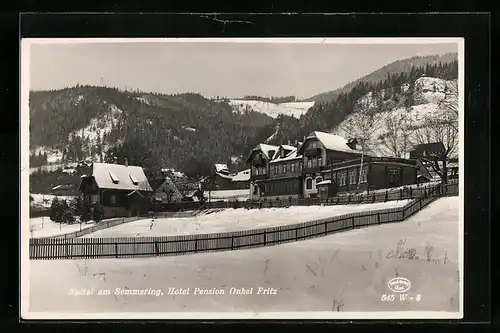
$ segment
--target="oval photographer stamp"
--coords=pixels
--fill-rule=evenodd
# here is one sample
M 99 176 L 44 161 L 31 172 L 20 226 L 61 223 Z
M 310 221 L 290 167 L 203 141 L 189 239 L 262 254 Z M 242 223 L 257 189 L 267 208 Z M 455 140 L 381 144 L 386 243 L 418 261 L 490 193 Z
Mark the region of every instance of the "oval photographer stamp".
M 400 277 L 396 277 L 388 281 L 388 288 L 393 292 L 399 293 L 403 293 L 408 292 L 411 288 L 411 283 L 408 279 Z

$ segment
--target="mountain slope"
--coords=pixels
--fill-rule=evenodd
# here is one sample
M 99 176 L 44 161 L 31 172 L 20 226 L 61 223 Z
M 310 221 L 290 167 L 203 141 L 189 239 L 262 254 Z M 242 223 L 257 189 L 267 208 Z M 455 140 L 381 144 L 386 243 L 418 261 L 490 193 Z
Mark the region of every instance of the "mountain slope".
M 443 63 L 444 64 L 458 60 L 458 53 L 449 53 L 441 55 L 424 56 L 426 57 L 419 56 L 397 61 L 396 61 L 381 68 L 348 84 L 341 88 L 331 91 L 316 95 L 303 101 L 328 102 L 337 97 L 341 93 L 346 93 L 348 92 L 361 82 L 374 84 L 385 79 L 390 74 L 398 74 L 402 72 L 409 72 L 412 67 L 424 67 L 427 65 Z
M 261 129 L 274 124 L 274 119 L 262 113 L 251 111 L 234 112 L 232 107 L 228 103 L 207 99 L 197 94 L 164 95 L 122 91 L 105 87 L 79 86 L 56 91 L 30 92 L 30 146 L 32 153 L 49 152 L 53 155 L 58 155 L 61 162 L 66 163 L 75 162 L 83 159 L 106 160 L 114 157 L 123 158 L 127 156 L 112 156 L 130 154 L 135 156 L 135 160 L 129 156 L 129 163 L 141 165 L 140 155 L 148 155 L 164 167 L 171 167 L 182 171 L 189 166 L 194 174 L 218 161 L 226 161 L 233 156 L 244 155 L 257 142 L 263 140 L 268 136 L 258 137 Z

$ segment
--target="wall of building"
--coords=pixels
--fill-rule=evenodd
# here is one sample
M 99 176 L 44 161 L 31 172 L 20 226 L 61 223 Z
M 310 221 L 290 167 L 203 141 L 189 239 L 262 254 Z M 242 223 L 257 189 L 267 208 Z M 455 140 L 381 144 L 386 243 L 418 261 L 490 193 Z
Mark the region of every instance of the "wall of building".
M 273 179 L 264 181 L 261 183 L 265 188 L 265 192 L 264 190 L 263 196 L 268 197 L 279 196 L 283 195 L 284 196 L 292 194 L 297 194 L 297 195 L 301 193 L 301 183 L 299 177 L 291 177 L 293 178 L 277 179 Z

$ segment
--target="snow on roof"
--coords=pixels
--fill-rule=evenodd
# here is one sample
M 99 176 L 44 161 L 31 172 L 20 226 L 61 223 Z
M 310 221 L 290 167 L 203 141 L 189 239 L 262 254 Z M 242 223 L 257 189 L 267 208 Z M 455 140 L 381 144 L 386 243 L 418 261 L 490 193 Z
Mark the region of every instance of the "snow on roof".
M 214 173 L 222 178 L 229 179 L 233 179 L 233 176 L 226 173 L 218 172 Z
M 285 161 L 297 159 L 303 157 L 300 155 L 298 155 L 298 148 L 294 147 L 293 146 L 293 150 L 286 155 L 286 156 L 282 158 L 279 156 L 278 156 L 269 163 L 272 163 Z
M 232 181 L 248 181 L 250 178 L 250 169 L 246 169 L 239 172 L 233 177 Z
M 363 152 L 360 150 L 352 149 L 347 145 L 348 141 L 347 139 L 341 136 L 329 133 L 322 132 L 318 131 L 314 131 L 306 138 L 308 139 L 317 138 L 323 145 L 326 149 L 331 150 L 353 153 L 361 154 Z M 371 155 L 373 153 L 365 151 L 365 155 Z
M 331 180 L 323 180 L 323 181 L 316 183 L 316 186 L 326 185 L 331 184 Z
M 128 166 L 115 164 L 97 163 L 93 163 L 92 174 L 98 186 L 101 188 L 128 190 L 153 191 L 145 175 L 143 168 L 138 166 Z
M 279 146 L 282 147 L 282 148 L 289 151 L 297 149 L 296 148 L 296 147 L 289 145 L 283 145 Z
M 270 151 L 274 150 L 275 154 L 279 148 L 278 146 L 270 145 L 261 143 L 253 150 L 260 150 L 269 158 L 270 158 L 269 153 L 270 155 Z
M 215 168 L 217 173 L 223 170 L 228 170 L 228 168 L 226 164 L 215 164 Z

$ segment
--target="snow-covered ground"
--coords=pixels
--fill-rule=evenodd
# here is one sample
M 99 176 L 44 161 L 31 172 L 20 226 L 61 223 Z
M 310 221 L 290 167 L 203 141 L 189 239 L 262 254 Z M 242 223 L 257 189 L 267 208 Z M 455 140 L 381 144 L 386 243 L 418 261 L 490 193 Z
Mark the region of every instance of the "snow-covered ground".
M 69 233 L 79 231 L 80 229 L 80 224 L 73 224 L 57 223 L 53 221 L 48 217 L 38 217 L 36 218 L 30 218 L 30 238 L 40 238 L 47 237 Z M 90 221 L 81 225 L 81 229 L 89 228 L 95 225 L 94 221 Z
M 240 190 L 221 190 L 211 191 L 210 194 L 210 198 L 212 201 L 225 200 L 225 201 L 238 199 L 240 201 L 244 201 L 249 199 L 250 195 L 250 189 L 244 189 Z M 204 196 L 208 199 L 209 195 L 209 191 L 205 191 Z
M 262 113 L 266 114 L 271 117 L 275 118 L 282 114 L 298 118 L 302 115 L 306 113 L 308 109 L 314 105 L 314 102 L 295 102 L 275 104 L 274 103 L 252 100 L 242 100 L 234 99 L 229 101 L 229 104 L 236 110 L 240 111 L 251 110 Z
M 29 262 L 29 312 L 101 313 L 152 312 L 174 316 L 176 312 L 221 312 L 256 312 L 319 311 L 318 315 L 331 315 L 333 311 L 347 312 L 414 311 L 437 311 L 458 313 L 460 304 L 459 239 L 458 196 L 437 200 L 424 210 L 404 222 L 354 230 L 308 240 L 255 249 L 155 258 L 77 260 L 35 260 Z M 411 281 L 406 301 L 401 301 L 398 294 L 388 290 L 388 282 L 397 275 Z M 158 290 L 159 295 L 114 295 L 116 288 Z M 394 258 L 389 255 L 405 239 L 404 250 L 415 249 L 417 258 Z M 225 294 L 209 295 L 194 294 L 194 288 L 223 290 Z M 72 288 L 77 291 L 82 288 L 93 289 L 92 296 L 70 296 Z M 169 295 L 169 288 L 190 288 L 190 295 Z M 253 295 L 232 295 L 229 291 L 233 288 L 253 289 Z M 274 288 L 277 294 L 268 295 L 258 294 L 259 288 Z M 395 301 L 383 301 L 382 296 L 394 293 Z M 98 290 L 111 290 L 110 296 L 97 296 Z M 427 261 L 426 249 L 433 248 L 431 261 Z M 337 313 L 348 318 L 350 313 Z
M 154 227 L 150 230 L 151 219 L 145 219 L 97 231 L 82 237 L 94 238 L 99 237 L 139 237 L 177 235 L 183 235 L 226 232 L 264 228 L 298 223 L 356 212 L 401 207 L 408 203 L 408 200 L 383 203 L 339 206 L 295 206 L 287 208 L 268 208 L 256 210 L 248 210 L 244 208 L 222 210 L 221 212 L 184 218 L 172 218 L 154 219 Z

